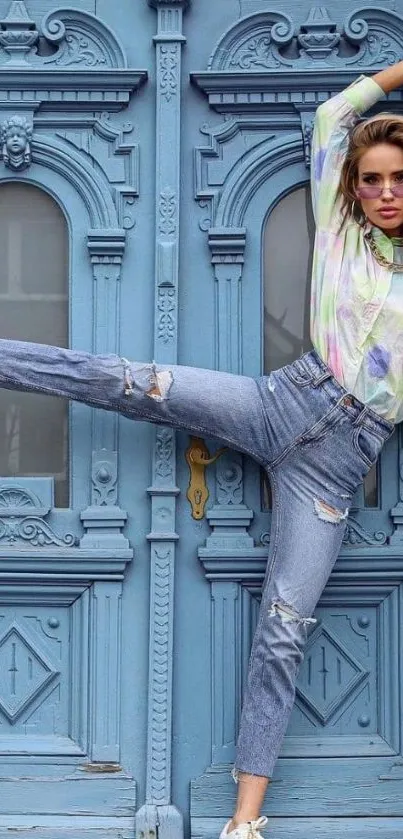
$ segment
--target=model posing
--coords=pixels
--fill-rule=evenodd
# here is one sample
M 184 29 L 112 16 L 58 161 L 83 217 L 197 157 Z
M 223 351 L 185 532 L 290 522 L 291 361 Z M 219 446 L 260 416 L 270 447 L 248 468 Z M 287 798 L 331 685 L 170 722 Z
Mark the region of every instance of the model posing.
M 220 834 L 235 839 L 258 839 L 267 819 L 258 815 L 283 739 L 294 700 L 296 679 L 311 616 L 339 552 L 351 499 L 403 415 L 403 275 L 403 152 L 403 117 L 383 114 L 357 124 L 360 116 L 386 93 L 403 84 L 403 61 L 369 78 L 364 77 L 317 109 L 312 154 L 312 193 L 317 229 L 313 267 L 311 313 L 313 351 L 267 377 L 256 379 L 194 368 L 131 363 L 116 356 L 100 356 L 24 342 L 0 341 L 0 386 L 70 397 L 94 406 L 119 412 L 132 419 L 143 419 L 215 438 L 255 458 L 267 471 L 273 491 L 273 519 L 268 568 L 263 588 L 261 609 L 252 648 L 247 689 L 244 700 L 234 775 L 239 782 L 236 812 Z

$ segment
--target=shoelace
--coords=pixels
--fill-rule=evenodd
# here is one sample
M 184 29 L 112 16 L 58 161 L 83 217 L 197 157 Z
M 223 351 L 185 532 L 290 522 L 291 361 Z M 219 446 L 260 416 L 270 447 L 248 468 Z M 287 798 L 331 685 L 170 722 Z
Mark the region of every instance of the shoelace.
M 243 830 L 238 827 L 235 832 L 243 839 L 263 839 L 259 831 L 259 830 L 265 828 L 268 822 L 268 818 L 264 816 L 260 816 L 257 820 L 248 822 L 244 826 L 242 824 Z
M 262 839 L 261 835 L 258 830 L 265 828 L 268 822 L 268 818 L 264 816 L 260 816 L 256 821 L 252 821 L 249 823 L 250 827 L 248 834 L 248 839 Z

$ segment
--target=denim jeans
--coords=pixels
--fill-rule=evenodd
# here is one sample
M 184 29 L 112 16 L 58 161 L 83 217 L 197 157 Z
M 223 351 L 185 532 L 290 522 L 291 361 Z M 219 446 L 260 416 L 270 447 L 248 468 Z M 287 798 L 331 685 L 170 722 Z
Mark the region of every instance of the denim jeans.
M 247 688 L 243 706 L 235 766 L 238 771 L 271 777 L 295 697 L 295 682 L 313 612 L 339 552 L 351 499 L 394 428 L 355 398 L 338 383 L 314 350 L 268 376 L 255 379 L 209 370 L 179 366 L 132 363 L 113 355 L 103 356 L 37 344 L 0 340 L 0 387 L 39 392 L 72 398 L 96 407 L 119 412 L 131 419 L 141 419 L 216 438 L 257 460 L 268 473 L 273 493 L 273 511 L 269 558 L 258 623 L 252 646 Z

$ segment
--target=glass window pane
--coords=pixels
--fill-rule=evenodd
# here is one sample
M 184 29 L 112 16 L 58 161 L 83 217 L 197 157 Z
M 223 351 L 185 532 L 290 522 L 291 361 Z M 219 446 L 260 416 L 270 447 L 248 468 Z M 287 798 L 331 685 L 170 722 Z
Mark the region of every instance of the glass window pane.
M 16 339 L 67 346 L 68 338 L 68 233 L 66 221 L 59 207 L 53 199 L 40 189 L 24 184 L 5 184 L 0 187 L 0 246 L 2 257 L 0 264 L 0 335 L 5 338 Z M 68 506 L 68 406 L 66 401 L 40 395 L 0 390 L 0 475 L 15 477 L 52 475 L 55 479 L 56 506 Z
M 315 228 L 311 207 L 309 186 L 304 186 L 289 194 L 279 202 L 269 216 L 264 233 L 264 361 L 265 374 L 289 363 L 311 347 L 309 332 L 309 305 L 311 262 Z

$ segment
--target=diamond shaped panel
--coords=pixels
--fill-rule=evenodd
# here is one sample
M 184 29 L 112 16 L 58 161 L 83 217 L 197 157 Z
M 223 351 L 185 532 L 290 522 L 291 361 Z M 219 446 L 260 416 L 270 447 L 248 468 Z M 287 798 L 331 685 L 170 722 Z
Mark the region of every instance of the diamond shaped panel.
M 58 672 L 37 648 L 21 627 L 14 622 L 0 638 L 0 709 L 11 723 L 15 722 L 21 714 L 55 677 Z
M 311 634 L 306 647 L 304 664 L 301 668 L 297 689 L 297 694 L 314 714 L 324 726 L 334 714 L 343 704 L 346 698 L 357 685 L 364 680 L 368 672 L 333 632 L 322 624 Z

